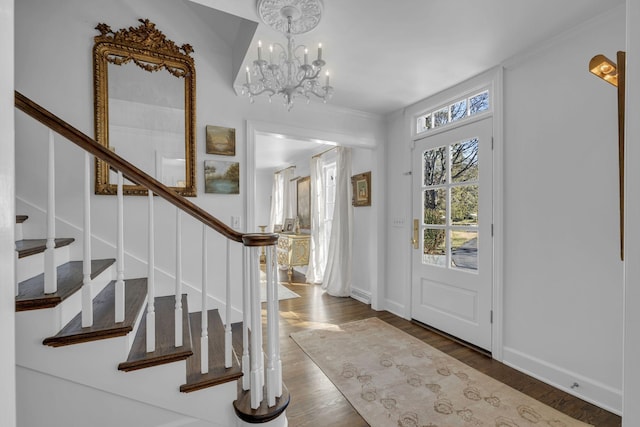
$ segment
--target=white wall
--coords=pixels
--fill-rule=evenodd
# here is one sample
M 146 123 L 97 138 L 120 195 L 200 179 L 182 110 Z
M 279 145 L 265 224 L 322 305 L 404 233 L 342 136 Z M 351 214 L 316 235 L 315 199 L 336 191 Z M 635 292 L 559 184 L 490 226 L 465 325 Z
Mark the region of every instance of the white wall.
M 93 135 L 92 47 L 96 24 L 103 22 L 116 29 L 137 25 L 138 17 L 148 18 L 171 39 L 178 43 L 190 43 L 195 49 L 197 104 L 197 183 L 200 193 L 192 201 L 223 221 L 230 222 L 231 216 L 242 216 L 245 211 L 246 184 L 244 180 L 245 124 L 246 120 L 288 126 L 350 136 L 373 146 L 384 139 L 382 123 L 368 115 L 356 114 L 323 104 L 297 105 L 290 113 L 276 103 L 271 105 L 262 99 L 251 105 L 246 98 L 238 98 L 232 89 L 232 48 L 211 30 L 195 10 L 182 1 L 120 0 L 107 2 L 74 0 L 66 1 L 64 9 L 55 3 L 32 0 L 21 0 L 16 6 L 16 87 L 20 91 L 89 135 Z M 240 196 L 203 194 L 202 161 L 219 157 L 205 154 L 204 127 L 208 124 L 236 128 L 236 156 L 223 159 L 241 162 Z M 47 131 L 19 112 L 17 116 L 17 145 L 18 195 L 27 201 L 40 206 L 44 204 L 43 146 Z M 57 178 L 58 216 L 73 224 L 81 224 L 81 184 L 77 167 L 81 164 L 82 152 L 67 143 L 60 143 L 57 155 L 57 168 L 65 173 Z M 169 280 L 174 268 L 173 239 L 174 209 L 159 201 L 156 205 L 156 246 L 165 250 L 156 250 L 156 264 L 169 274 L 160 276 Z M 126 249 L 130 256 L 146 260 L 146 202 L 145 198 L 126 197 L 125 212 L 135 212 L 125 225 Z M 183 272 L 185 282 L 197 285 L 200 278 L 200 227 L 195 221 L 184 219 Z M 94 235 L 109 242 L 115 242 L 114 200 L 110 197 L 95 195 L 92 199 Z M 210 243 L 210 271 L 224 270 L 220 244 Z M 240 279 L 241 251 L 237 244 L 232 249 L 232 280 L 237 284 Z M 239 307 L 239 288 L 234 287 L 234 306 Z M 380 263 L 373 259 L 367 259 L 369 269 Z M 35 36 L 34 28 L 48 37 Z M 114 256 L 106 253 L 95 256 Z
M 587 71 L 589 59 L 599 52 L 615 59 L 615 51 L 624 47 L 624 8 L 620 7 L 506 63 L 504 73 L 504 195 L 504 256 L 503 263 L 504 307 L 493 307 L 503 313 L 503 352 L 504 362 L 618 413 L 621 407 L 622 369 L 622 263 L 619 259 L 617 165 L 617 124 L 615 88 L 601 82 Z M 410 234 L 410 179 L 402 174 L 409 170 L 410 117 L 418 107 L 413 106 L 389 116 L 387 149 L 388 165 L 388 248 L 386 306 L 396 312 L 409 315 L 410 290 L 408 253 Z M 568 388 L 575 382 L 580 385 L 576 390 Z
M 269 169 L 261 169 L 256 171 L 256 195 L 255 199 L 256 207 L 256 223 L 259 225 L 269 225 L 271 204 L 271 195 L 273 183 L 273 171 Z
M 0 264 L 0 268 L 3 284 L 0 288 L 0 339 L 3 344 L 0 348 L 0 369 L 3 373 L 3 378 L 0 382 L 0 413 L 2 413 L 3 425 L 12 427 L 16 425 L 15 371 L 14 314 L 15 288 L 11 285 L 15 280 L 14 262 L 15 258 L 15 246 L 14 231 L 15 223 L 14 172 L 14 69 L 13 65 L 14 37 L 14 0 L 0 0 L 0 50 L 3 56 L 3 65 L 0 69 L 0 154 L 0 207 Z
M 620 8 L 565 36 L 533 55 L 505 68 L 505 179 L 504 338 L 504 360 L 567 388 L 575 382 L 581 385 L 575 392 L 617 412 L 621 410 L 623 266 L 619 256 L 617 116 L 615 88 L 599 80 L 588 72 L 588 61 L 599 52 L 615 59 L 615 51 L 624 48 L 624 8 Z
M 383 208 L 384 204 L 380 200 L 376 200 L 372 195 L 371 202 L 371 206 L 353 207 L 353 223 L 354 248 L 352 256 L 352 295 L 365 302 L 369 302 L 371 297 L 372 285 L 372 277 L 375 277 L 375 267 L 368 262 L 369 259 L 376 259 L 376 255 L 377 245 L 370 244 L 358 245 L 356 242 L 364 240 L 370 242 L 373 235 L 377 234 L 376 231 L 375 217 L 372 212 L 378 207 Z M 364 149 L 352 149 L 352 166 L 351 170 L 353 175 L 371 171 L 374 161 L 375 151 Z
M 640 117 L 640 106 L 637 101 L 640 97 L 640 26 L 640 4 L 635 1 L 627 1 L 627 43 L 626 47 L 627 55 L 626 134 L 626 206 L 625 289 L 624 381 L 623 427 L 634 427 L 640 418 L 640 366 L 637 359 L 640 352 L 640 290 L 640 239 L 640 223 L 634 219 L 640 218 L 640 170 L 637 166 L 640 162 L 640 122 L 635 118 Z

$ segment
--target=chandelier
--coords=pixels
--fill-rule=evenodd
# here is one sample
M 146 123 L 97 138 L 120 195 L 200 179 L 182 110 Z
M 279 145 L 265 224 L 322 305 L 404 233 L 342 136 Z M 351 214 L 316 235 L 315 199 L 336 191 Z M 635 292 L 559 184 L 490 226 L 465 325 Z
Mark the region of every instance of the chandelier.
M 283 32 L 287 40 L 286 47 L 278 43 L 270 44 L 265 57 L 261 41 L 258 42 L 257 59 L 253 61 L 252 67 L 246 67 L 246 81 L 243 85 L 242 94 L 247 95 L 252 103 L 257 95 L 268 94 L 270 103 L 273 95 L 282 95 L 286 107 L 290 112 L 296 97 L 304 97 L 308 103 L 312 94 L 325 102 L 331 98 L 333 92 L 328 71 L 322 76 L 322 69 L 326 64 L 322 56 L 322 45 L 318 44 L 317 57 L 310 62 L 308 47 L 301 45 L 296 46 L 293 35 L 308 32 L 319 23 L 322 11 L 322 0 L 258 0 L 258 12 L 263 22 L 278 31 Z M 320 83 L 324 77 L 324 84 Z

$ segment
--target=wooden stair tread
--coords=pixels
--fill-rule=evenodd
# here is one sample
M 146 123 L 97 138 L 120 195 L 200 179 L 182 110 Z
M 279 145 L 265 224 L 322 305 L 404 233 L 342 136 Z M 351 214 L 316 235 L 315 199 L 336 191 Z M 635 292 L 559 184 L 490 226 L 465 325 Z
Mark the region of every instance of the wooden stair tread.
M 93 300 L 94 323 L 91 327 L 82 328 L 81 313 L 77 314 L 57 335 L 44 339 L 43 344 L 55 347 L 121 336 L 125 335 L 132 331 L 136 319 L 146 300 L 147 288 L 147 278 L 125 280 L 125 322 L 115 323 L 115 281 L 110 282 Z
M 40 309 L 55 307 L 82 287 L 83 277 L 83 271 L 82 261 L 71 261 L 57 267 L 57 292 L 50 294 L 44 294 L 44 273 L 43 273 L 19 283 L 19 293 L 16 297 L 16 311 L 22 311 Z M 114 263 L 114 259 L 91 260 L 91 278 L 93 279 Z
M 150 353 L 146 352 L 146 316 L 143 317 L 136 333 L 135 339 L 127 360 L 119 364 L 118 369 L 124 371 L 130 371 L 186 359 L 193 354 L 187 302 L 187 294 L 182 294 L 183 343 L 182 347 L 175 347 L 175 295 L 155 298 L 156 325 L 156 350 Z
M 16 215 L 16 223 L 20 224 L 24 222 L 28 219 L 28 216 L 26 215 Z
M 208 310 L 209 362 L 209 372 L 206 374 L 201 374 L 200 369 L 200 358 L 201 312 L 190 313 L 190 319 L 193 351 L 193 355 L 187 361 L 187 379 L 186 383 L 180 386 L 180 391 L 187 393 L 235 380 L 243 376 L 242 370 L 234 354 L 232 358 L 232 367 L 228 369 L 224 367 L 224 347 L 225 343 L 224 328 L 222 321 L 217 310 Z
M 29 256 L 44 252 L 46 248 L 47 239 L 24 239 L 22 240 L 16 241 L 16 249 L 19 258 L 23 258 Z M 55 248 L 58 248 L 66 246 L 74 242 L 74 238 L 55 238 Z

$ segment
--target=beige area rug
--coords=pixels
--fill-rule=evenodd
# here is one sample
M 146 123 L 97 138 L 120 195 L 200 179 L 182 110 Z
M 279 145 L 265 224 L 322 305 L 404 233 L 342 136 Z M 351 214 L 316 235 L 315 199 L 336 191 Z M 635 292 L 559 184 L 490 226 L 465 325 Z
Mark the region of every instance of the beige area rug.
M 377 318 L 348 323 L 329 329 L 302 331 L 290 335 L 321 369 L 345 396 L 365 420 L 373 427 L 456 427 L 460 426 L 521 427 L 575 427 L 588 426 L 474 369 Z

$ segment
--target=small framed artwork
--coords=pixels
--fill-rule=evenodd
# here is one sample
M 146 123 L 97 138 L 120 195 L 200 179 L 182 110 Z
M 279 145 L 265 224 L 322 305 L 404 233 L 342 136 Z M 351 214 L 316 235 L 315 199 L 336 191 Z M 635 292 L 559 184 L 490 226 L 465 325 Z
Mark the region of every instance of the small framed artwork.
M 300 228 L 304 230 L 309 230 L 311 226 L 310 217 L 310 176 L 301 178 L 297 180 L 297 215 L 299 219 L 300 224 Z
M 283 230 L 283 225 L 281 224 L 275 224 L 274 227 L 273 232 L 276 233 L 281 233 Z
M 239 182 L 240 174 L 238 162 L 229 162 L 213 160 L 204 160 L 204 171 L 205 193 L 222 194 L 239 194 Z
M 294 219 L 292 218 L 288 218 L 284 220 L 286 221 L 285 222 L 283 231 L 287 233 L 292 233 L 294 230 Z
M 206 125 L 206 154 L 212 154 L 228 156 L 235 156 L 235 129 L 218 126 Z
M 371 206 L 371 172 L 365 172 L 351 177 L 352 187 L 353 192 L 352 199 L 352 204 L 354 207 L 367 206 Z

